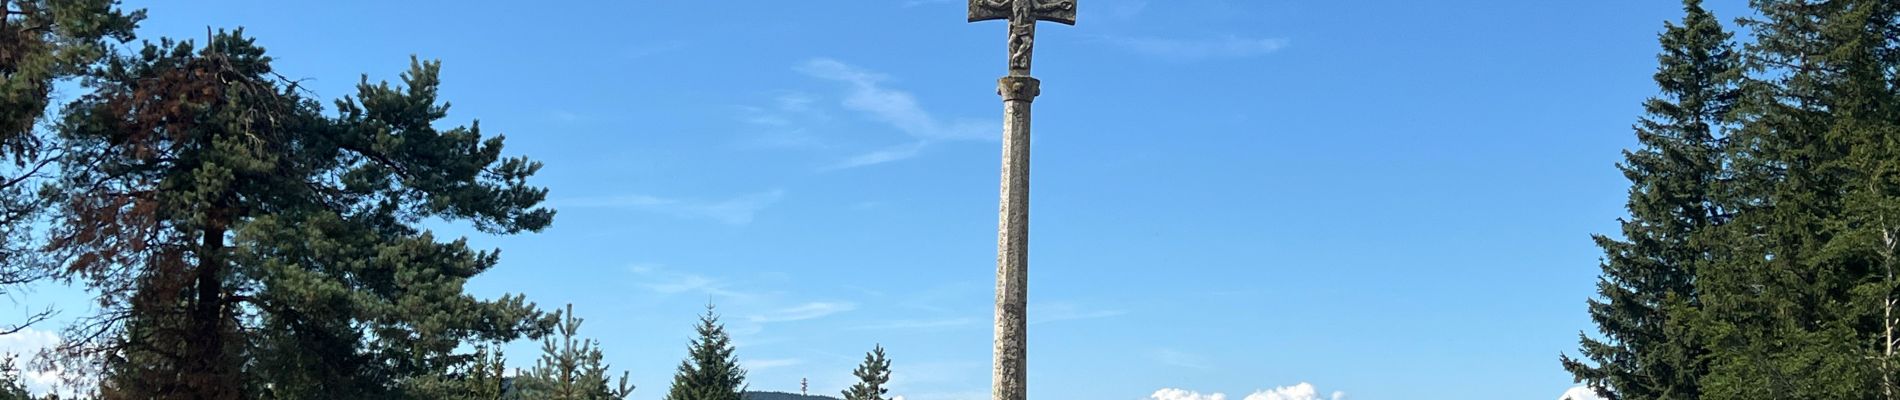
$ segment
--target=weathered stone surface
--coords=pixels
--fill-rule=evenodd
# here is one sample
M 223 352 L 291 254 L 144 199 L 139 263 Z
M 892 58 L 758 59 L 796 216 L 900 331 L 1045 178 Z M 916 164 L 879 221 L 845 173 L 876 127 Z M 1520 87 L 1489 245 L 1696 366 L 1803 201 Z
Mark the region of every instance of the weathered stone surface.
M 1010 76 L 1029 76 L 1033 57 L 1034 37 L 1037 21 L 1049 21 L 1073 25 L 1076 20 L 1076 0 L 970 0 L 969 21 L 974 22 L 989 20 L 1005 19 L 1009 20 L 1010 30 L 1008 46 Z
M 995 334 L 993 345 L 993 400 L 1022 400 L 1026 398 L 1026 321 L 1029 219 L 1030 145 L 1031 107 L 1033 99 L 1039 91 L 1039 81 L 1033 78 L 1012 76 L 999 79 L 999 92 L 1005 99 L 1005 115 L 999 219 Z
M 1027 297 L 1031 105 L 1040 92 L 1040 81 L 1030 76 L 1036 21 L 1043 20 L 1073 24 L 1075 19 L 1075 0 L 970 0 L 970 21 L 1008 18 L 1010 23 L 1009 74 L 998 81 L 998 94 L 1003 98 L 1005 107 L 999 217 L 995 325 L 992 400 L 1026 400 L 1027 343 Z
M 1076 0 L 1035 0 L 1031 6 L 1035 19 L 1072 25 L 1076 24 Z M 1014 5 L 1012 0 L 971 0 L 969 10 L 969 21 L 974 22 L 990 20 L 1007 19 L 1011 17 Z

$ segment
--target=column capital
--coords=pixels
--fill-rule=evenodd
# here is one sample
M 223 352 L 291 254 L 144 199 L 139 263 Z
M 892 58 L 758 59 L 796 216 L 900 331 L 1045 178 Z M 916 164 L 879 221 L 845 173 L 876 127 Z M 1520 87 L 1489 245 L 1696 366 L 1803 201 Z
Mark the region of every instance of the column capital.
M 1025 76 L 1006 76 L 999 79 L 998 94 L 1002 96 L 1005 101 L 1033 101 L 1040 93 L 1040 81 L 1036 78 Z

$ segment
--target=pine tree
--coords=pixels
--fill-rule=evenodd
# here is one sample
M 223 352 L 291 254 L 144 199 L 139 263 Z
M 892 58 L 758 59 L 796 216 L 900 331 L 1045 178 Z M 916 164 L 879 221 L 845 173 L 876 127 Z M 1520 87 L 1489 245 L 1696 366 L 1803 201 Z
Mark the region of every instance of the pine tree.
M 474 359 L 460 349 L 465 342 L 497 342 L 544 333 L 554 323 L 519 296 L 483 301 L 463 292 L 463 283 L 497 264 L 498 252 L 471 249 L 465 240 L 442 241 L 418 225 L 425 220 L 468 222 L 481 231 L 504 235 L 547 227 L 554 212 L 538 206 L 547 192 L 525 183 L 540 165 L 524 158 L 501 158 L 502 137 L 484 137 L 478 126 L 437 129 L 448 109 L 437 99 L 439 63 L 412 60 L 400 86 L 362 81 L 355 96 L 336 101 L 336 115 L 329 116 L 295 84 L 278 78 L 264 50 L 240 32 L 213 33 L 203 45 L 162 39 L 133 54 L 112 58 L 87 81 L 90 92 L 71 104 L 59 132 L 68 147 L 60 168 L 64 191 L 54 238 L 47 249 L 66 261 L 62 276 L 87 285 L 106 308 L 71 328 L 70 357 L 104 370 L 103 391 L 123 398 L 243 399 L 267 390 L 280 398 L 392 398 L 448 375 Z
M 745 390 L 745 372 L 740 366 L 730 339 L 710 304 L 696 328 L 698 336 L 689 346 L 689 356 L 681 363 L 665 400 L 740 400 Z
M 1732 36 L 1697 0 L 1685 0 L 1682 24 L 1668 23 L 1660 37 L 1663 50 L 1654 79 L 1664 95 L 1645 102 L 1646 115 L 1634 128 L 1642 148 L 1625 152 L 1621 169 L 1631 184 L 1628 202 L 1629 218 L 1622 220 L 1622 239 L 1599 235 L 1594 239 L 1605 252 L 1597 298 L 1589 301 L 1589 312 L 1603 338 L 1581 337 L 1583 360 L 1561 357 L 1562 365 L 1577 379 L 1611 400 L 1699 399 L 1699 380 L 1707 369 L 1700 357 L 1707 352 L 1693 336 L 1689 317 L 1701 306 L 1695 284 L 1698 267 L 1712 260 L 1712 250 L 1704 238 L 1724 217 L 1715 192 L 1724 164 L 1720 129 L 1738 97 L 1739 60 L 1730 43 Z
M 884 350 L 879 344 L 874 350 L 866 355 L 865 361 L 852 373 L 860 379 L 858 383 L 842 391 L 843 400 L 888 400 L 885 396 L 889 391 L 885 386 L 891 379 L 890 361 L 886 359 Z
M 35 257 L 34 247 L 41 242 L 34 226 L 42 222 L 48 203 L 40 188 L 51 175 L 56 159 L 49 154 L 56 144 L 39 126 L 46 120 L 54 84 L 79 77 L 106 54 L 108 43 L 130 40 L 134 25 L 142 18 L 143 13 L 118 10 L 114 0 L 0 0 L 0 297 L 8 293 L 10 287 L 43 278 L 50 272 L 43 257 Z M 50 316 L 51 310 L 0 325 L 0 334 L 13 333 Z
M 558 316 L 561 322 L 557 324 L 554 334 L 544 339 L 542 356 L 535 367 L 517 380 L 523 398 L 541 400 L 619 400 L 630 396 L 634 387 L 628 383 L 628 374 L 624 372 L 616 385 L 612 380 L 597 341 L 577 337 L 582 320 L 574 316 L 573 308 L 570 303 Z
M 523 400 L 513 388 L 516 378 L 507 376 L 506 359 L 497 342 L 476 346 L 469 363 L 456 367 L 450 374 L 422 376 L 411 379 L 405 383 L 405 391 L 408 398 L 422 399 Z M 294 390 L 283 391 L 275 390 L 278 382 L 266 382 L 263 395 L 257 397 L 264 399 L 297 398 L 311 398 L 309 393 L 299 393 Z

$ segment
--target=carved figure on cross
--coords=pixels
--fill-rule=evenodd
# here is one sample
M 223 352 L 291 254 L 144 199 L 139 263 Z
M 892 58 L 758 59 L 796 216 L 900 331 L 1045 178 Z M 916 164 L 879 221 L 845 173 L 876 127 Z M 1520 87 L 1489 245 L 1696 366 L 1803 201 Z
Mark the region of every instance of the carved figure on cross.
M 970 0 L 969 22 L 1008 19 L 1010 25 L 1009 54 L 1010 76 L 1028 76 L 1033 56 L 1035 25 L 1037 21 L 1050 21 L 1074 26 L 1076 19 L 1076 0 Z

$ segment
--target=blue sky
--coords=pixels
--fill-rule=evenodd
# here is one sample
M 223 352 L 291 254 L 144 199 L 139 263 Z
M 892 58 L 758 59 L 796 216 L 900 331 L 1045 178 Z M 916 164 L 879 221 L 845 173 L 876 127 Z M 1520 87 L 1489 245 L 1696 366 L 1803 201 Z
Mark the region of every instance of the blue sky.
M 1302 399 L 1342 392 L 1350 399 L 1553 399 L 1573 385 L 1555 358 L 1574 349 L 1600 258 L 1588 235 L 1615 231 L 1627 184 L 1615 169 L 1643 99 L 1654 94 L 1655 34 L 1681 11 L 1670 1 L 1525 2 L 1505 1 L 1081 0 L 1080 25 L 1041 28 L 1035 71 L 1045 91 L 1036 103 L 1031 279 L 1031 397 L 1043 399 L 1243 399 Z M 546 162 L 539 179 L 559 213 L 553 228 L 536 235 L 473 238 L 478 245 L 504 248 L 502 266 L 470 285 L 481 296 L 521 293 L 549 308 L 572 302 L 616 368 L 631 370 L 638 400 L 661 398 L 704 304 L 715 301 L 735 335 L 754 390 L 796 391 L 801 377 L 818 393 L 837 393 L 864 352 L 880 342 L 895 360 L 894 392 L 910 400 L 966 400 L 987 398 L 1001 105 L 993 81 L 1004 72 L 1005 25 L 964 23 L 962 0 L 457 2 L 134 2 L 151 10 L 140 36 L 204 37 L 205 27 L 243 27 L 277 58 L 277 69 L 328 99 L 348 95 L 360 75 L 393 81 L 412 55 L 444 61 L 442 92 L 456 124 L 479 118 L 486 132 L 507 134 L 509 151 Z M 52 304 L 83 314 L 86 300 L 69 288 L 43 287 L 6 305 L 8 314 Z M 1710 2 L 1724 19 L 1744 12 L 1741 0 Z M 513 363 L 531 364 L 535 343 L 512 346 Z

